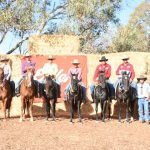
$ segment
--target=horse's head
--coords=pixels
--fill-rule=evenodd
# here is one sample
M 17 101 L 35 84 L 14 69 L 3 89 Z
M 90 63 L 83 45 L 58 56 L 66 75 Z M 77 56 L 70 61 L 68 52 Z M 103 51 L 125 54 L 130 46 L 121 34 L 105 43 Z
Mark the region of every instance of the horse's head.
M 102 87 L 105 88 L 106 84 L 106 80 L 105 73 L 104 71 L 99 71 L 99 76 L 98 80 Z
M 32 67 L 30 68 L 31 67 L 27 68 L 27 75 L 26 73 L 27 77 L 26 75 L 26 81 L 27 87 L 31 87 L 32 86 L 32 82 L 34 73 L 34 69 Z
M 127 92 L 129 90 L 130 84 L 130 79 L 126 71 L 123 71 L 122 74 L 122 85 L 125 92 Z
M 49 75 L 50 76 L 45 76 L 45 80 L 44 89 L 45 93 L 48 98 L 52 97 L 52 90 L 54 87 L 54 83 L 51 76 Z
M 0 81 L 3 81 L 4 77 L 4 72 L 3 68 L 0 68 Z
M 79 83 L 78 78 L 78 74 L 71 74 L 71 82 L 72 92 L 76 93 L 78 90 L 78 81 Z

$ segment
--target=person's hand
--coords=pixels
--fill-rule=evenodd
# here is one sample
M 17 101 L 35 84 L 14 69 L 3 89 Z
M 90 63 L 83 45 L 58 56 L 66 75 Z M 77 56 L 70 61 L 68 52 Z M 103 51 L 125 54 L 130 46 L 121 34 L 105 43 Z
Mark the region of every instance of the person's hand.
M 95 84 L 96 87 L 98 85 L 98 81 L 96 81 Z
M 130 79 L 130 83 L 134 82 L 132 81 L 134 80 Z

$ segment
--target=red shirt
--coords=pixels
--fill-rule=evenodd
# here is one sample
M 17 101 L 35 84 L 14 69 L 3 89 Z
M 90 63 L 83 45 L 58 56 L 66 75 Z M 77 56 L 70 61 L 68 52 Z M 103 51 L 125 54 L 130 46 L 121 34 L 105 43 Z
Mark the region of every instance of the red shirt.
M 127 71 L 127 74 L 129 74 L 129 77 L 133 80 L 135 78 L 135 74 L 134 69 L 132 64 L 128 63 L 126 64 L 122 63 L 121 66 L 120 64 L 116 72 L 116 75 L 121 75 L 122 70 L 123 71 Z
M 105 76 L 108 80 L 110 78 L 111 74 L 111 66 L 110 65 L 106 63 L 107 64 L 99 64 L 96 68 L 93 79 L 93 81 L 97 81 L 99 76 L 99 71 L 104 71 L 105 72 Z

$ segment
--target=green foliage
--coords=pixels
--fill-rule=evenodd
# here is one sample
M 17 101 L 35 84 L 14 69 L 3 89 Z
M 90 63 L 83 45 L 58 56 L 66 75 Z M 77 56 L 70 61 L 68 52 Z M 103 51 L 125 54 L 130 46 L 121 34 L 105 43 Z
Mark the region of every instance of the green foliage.
M 111 46 L 110 47 L 110 51 L 124 52 L 125 51 L 149 51 L 149 34 L 150 29 L 148 28 L 150 23 L 150 3 L 149 3 L 146 1 L 145 1 L 139 5 L 140 6 L 136 8 L 133 14 L 132 14 L 128 24 L 124 27 L 119 28 L 117 36 L 115 37 Z
M 81 38 L 81 51 L 85 53 L 100 53 L 99 49 L 101 49 L 101 45 L 102 44 L 98 43 L 98 39 L 100 38 L 101 34 L 107 32 L 109 25 L 110 22 L 116 24 L 120 21 L 118 19 L 116 16 L 116 12 L 119 8 L 120 6 L 121 0 L 115 0 L 117 1 L 109 0 L 100 0 L 102 1 L 94 0 L 68 0 L 67 17 L 65 24 L 58 30 L 58 33 L 67 33 L 66 26 L 67 22 L 69 22 L 71 26 L 68 26 L 68 33 L 79 35 Z

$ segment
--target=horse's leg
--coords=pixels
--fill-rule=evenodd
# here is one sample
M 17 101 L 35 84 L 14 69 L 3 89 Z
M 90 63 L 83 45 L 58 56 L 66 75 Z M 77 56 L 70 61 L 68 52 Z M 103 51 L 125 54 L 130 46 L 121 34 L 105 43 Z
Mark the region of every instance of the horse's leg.
M 102 122 L 105 122 L 105 115 L 107 103 L 106 99 L 105 101 L 103 101 L 101 106 L 102 112 Z
M 131 117 L 131 121 L 134 121 L 134 112 L 135 100 L 134 100 L 130 102 L 130 110 L 131 112 L 130 111 Z
M 10 118 L 10 109 L 12 98 L 13 97 L 9 98 L 7 103 L 8 111 L 8 118 Z
M 71 99 L 70 102 L 70 122 L 74 122 L 72 121 L 73 119 L 73 99 Z
M 110 120 L 111 107 L 111 98 L 109 98 L 108 101 L 108 119 Z
M 30 109 L 30 103 L 28 99 L 26 102 L 26 104 L 27 116 L 30 117 L 30 112 L 29 107 Z
M 121 100 L 118 100 L 118 121 L 121 122 Z
M 81 115 L 80 102 L 78 99 L 78 110 L 79 122 L 82 122 Z
M 52 99 L 52 113 L 53 121 L 55 121 L 55 99 Z
M 34 121 L 33 114 L 33 100 L 35 99 L 31 98 L 33 99 L 30 99 L 29 103 L 29 107 L 30 117 L 30 121 Z
M 46 119 L 47 121 L 49 117 L 50 119 L 50 100 L 46 98 L 45 100 L 46 102 L 46 111 L 47 117 L 46 115 Z
M 129 101 L 130 103 L 129 97 L 126 102 L 126 121 L 129 122 Z
M 98 100 L 95 100 L 95 107 L 96 117 L 96 121 L 98 121 Z
M 24 110 L 25 112 L 24 107 L 25 107 L 24 104 L 24 97 L 21 96 L 21 113 L 19 122 L 22 122 L 23 120 Z
M 3 121 L 6 121 L 6 109 L 7 99 L 6 97 L 3 101 L 3 109 L 4 117 Z

